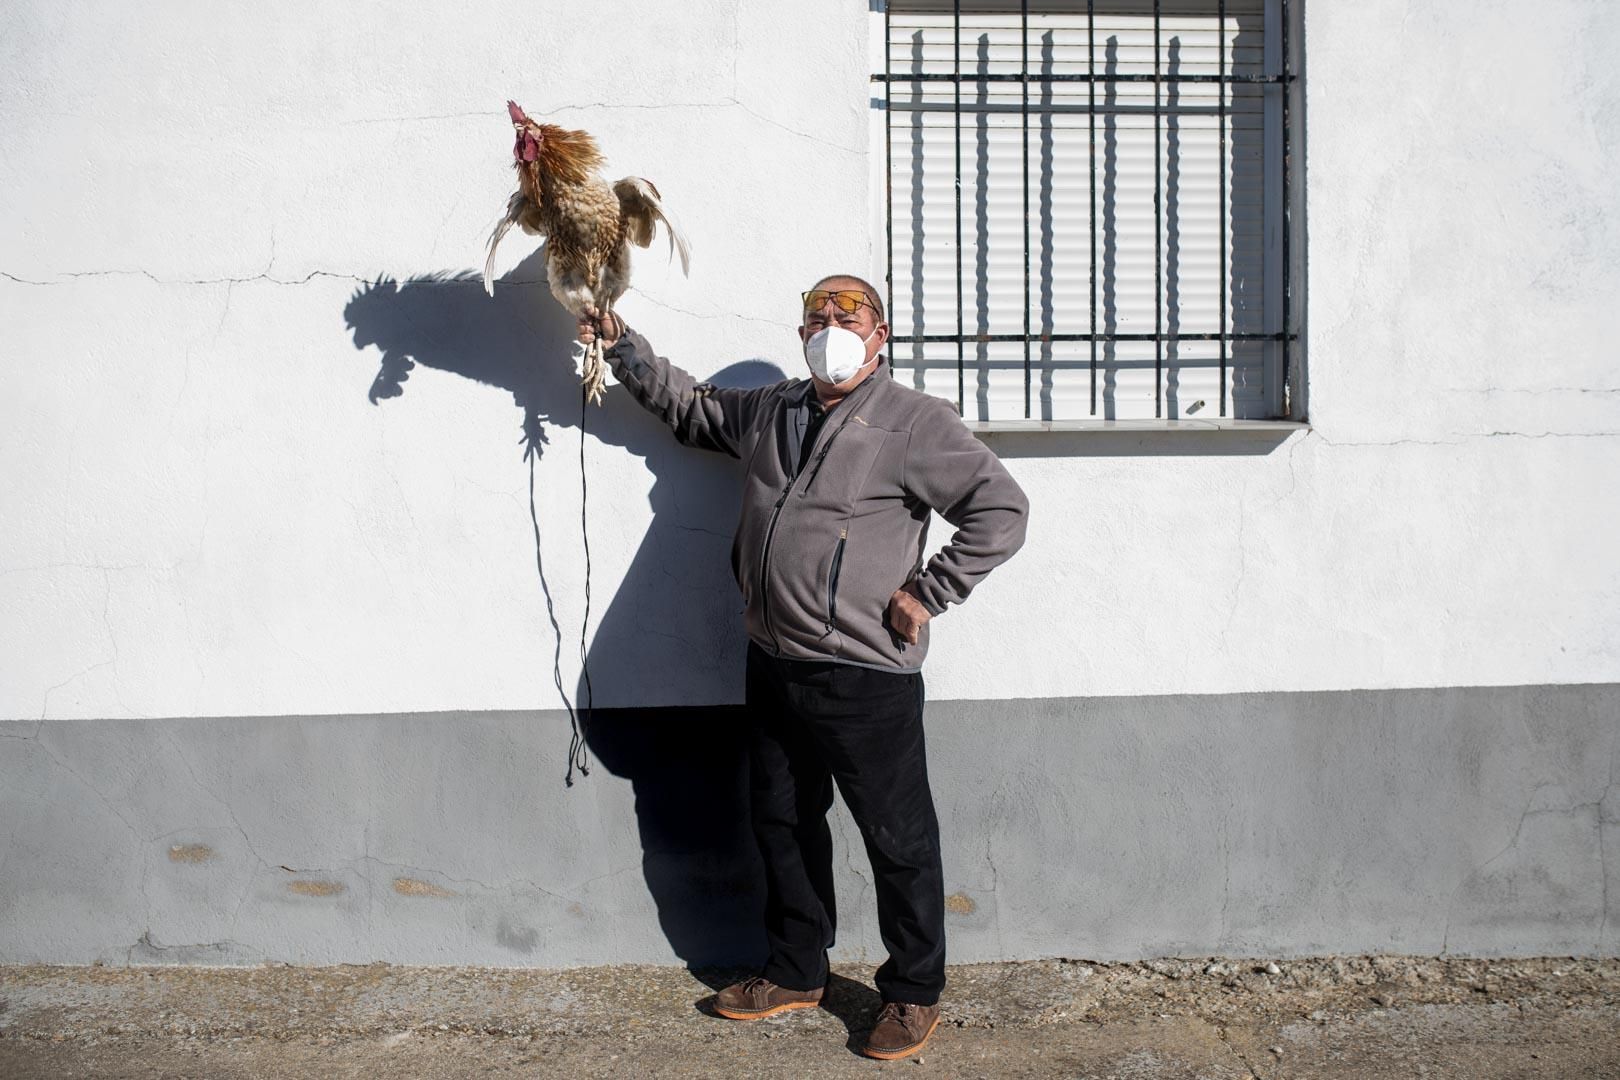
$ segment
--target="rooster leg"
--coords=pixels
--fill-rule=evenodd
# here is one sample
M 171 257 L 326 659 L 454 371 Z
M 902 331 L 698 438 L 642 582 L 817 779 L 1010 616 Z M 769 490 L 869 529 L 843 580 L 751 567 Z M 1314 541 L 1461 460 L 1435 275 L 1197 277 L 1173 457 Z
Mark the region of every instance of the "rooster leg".
M 595 344 L 591 368 L 588 374 L 589 383 L 585 389 L 590 400 L 599 404 L 603 389 L 603 380 L 601 372 L 604 350 L 599 337 Z
M 602 367 L 602 346 L 599 338 L 595 338 L 587 348 L 582 365 L 582 385 L 588 399 L 600 403 L 603 381 L 601 373 Z
M 600 405 L 605 393 L 605 350 L 601 338 L 601 323 L 599 320 L 598 329 L 588 350 L 583 365 L 583 382 L 588 399 Z M 603 319 L 606 319 L 611 307 L 603 309 Z

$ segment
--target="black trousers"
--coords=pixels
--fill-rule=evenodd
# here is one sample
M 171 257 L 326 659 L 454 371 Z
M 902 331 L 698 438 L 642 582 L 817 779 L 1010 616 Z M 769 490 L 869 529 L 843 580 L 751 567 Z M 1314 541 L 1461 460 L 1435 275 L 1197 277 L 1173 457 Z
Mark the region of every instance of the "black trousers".
M 923 722 L 924 687 L 921 673 L 886 672 L 839 663 L 775 659 L 750 642 L 747 655 L 746 702 L 751 721 L 751 823 L 765 864 L 767 891 L 765 920 L 770 954 L 761 974 L 779 985 L 799 991 L 822 987 L 828 979 L 828 950 L 834 943 L 836 923 L 831 832 L 826 818 L 836 783 L 860 831 L 872 867 L 881 939 L 890 954 L 874 976 L 883 1000 L 935 1005 L 945 985 L 944 897 L 939 828 L 927 776 Z

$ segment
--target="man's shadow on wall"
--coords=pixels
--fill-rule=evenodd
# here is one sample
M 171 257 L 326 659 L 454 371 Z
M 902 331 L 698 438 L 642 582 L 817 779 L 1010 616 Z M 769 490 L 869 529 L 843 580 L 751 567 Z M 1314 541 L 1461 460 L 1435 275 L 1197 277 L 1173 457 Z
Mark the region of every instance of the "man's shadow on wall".
M 666 427 L 617 388 L 582 412 L 591 438 L 642 458 L 656 478 L 649 495 L 654 517 L 618 589 L 596 621 L 585 670 L 571 694 L 565 689 L 560 656 L 579 647 L 578 615 L 565 615 L 559 627 L 542 553 L 542 534 L 558 545 L 573 530 L 576 551 L 580 520 L 547 518 L 542 493 L 534 495 L 534 456 L 562 452 L 578 462 L 582 403 L 579 376 L 569 361 L 575 347 L 575 319 L 553 300 L 546 285 L 542 247 L 498 281 L 491 299 L 474 272 L 417 276 L 399 283 L 385 278 L 356 292 L 343 312 L 357 350 L 377 346 L 383 357 L 368 394 L 374 404 L 402 395 L 417 363 L 508 391 L 521 413 L 521 428 L 514 430 L 514 467 L 529 455 L 532 519 L 541 592 L 555 640 L 549 677 L 576 717 L 594 758 L 632 784 L 646 881 L 673 951 L 689 965 L 748 964 L 764 955 L 762 871 L 748 822 L 745 726 L 739 707 L 601 708 L 617 701 L 668 697 L 670 687 L 712 685 L 716 671 L 740 688 L 744 646 L 739 597 L 729 569 L 730 542 L 738 511 L 739 464 L 723 455 L 680 447 Z M 757 386 L 781 380 L 782 371 L 764 361 L 745 361 L 713 376 L 718 385 Z M 574 429 L 574 439 L 553 441 L 556 428 Z

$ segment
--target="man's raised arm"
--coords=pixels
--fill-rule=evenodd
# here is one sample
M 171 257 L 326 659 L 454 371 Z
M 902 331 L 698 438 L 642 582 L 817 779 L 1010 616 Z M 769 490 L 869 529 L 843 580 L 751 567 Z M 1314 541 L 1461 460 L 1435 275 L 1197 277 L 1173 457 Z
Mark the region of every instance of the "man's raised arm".
M 723 388 L 698 381 L 689 373 L 656 354 L 644 336 L 626 326 L 616 313 L 609 313 L 601 330 L 606 360 L 617 378 L 640 404 L 665 422 L 682 444 L 740 457 L 742 437 L 776 389 L 771 386 L 749 389 Z M 597 320 L 587 316 L 579 319 L 579 340 L 588 344 L 597 330 Z

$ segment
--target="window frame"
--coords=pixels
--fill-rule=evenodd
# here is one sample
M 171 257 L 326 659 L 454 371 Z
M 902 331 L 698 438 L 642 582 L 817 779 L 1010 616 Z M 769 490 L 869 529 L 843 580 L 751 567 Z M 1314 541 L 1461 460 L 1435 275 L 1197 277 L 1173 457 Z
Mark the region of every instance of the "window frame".
M 1263 0 L 1264 73 L 1243 75 L 1228 69 L 1228 0 L 1206 0 L 1195 5 L 1216 22 L 1220 41 L 1218 74 L 1163 74 L 1162 0 L 1112 0 L 1038 4 L 1040 10 L 1087 16 L 1086 73 L 1030 73 L 1030 1 L 873 0 L 875 32 L 881 34 L 882 72 L 872 72 L 870 83 L 883 91 L 870 99 L 882 122 L 884 282 L 888 317 L 894 319 L 895 125 L 894 86 L 946 83 L 954 89 L 956 333 L 892 334 L 889 344 L 956 344 L 957 412 L 979 430 L 1083 430 L 1093 428 L 1240 428 L 1274 430 L 1306 427 L 1303 407 L 1302 260 L 1298 237 L 1304 209 L 1298 168 L 1303 125 L 1297 122 L 1301 95 L 1298 42 L 1301 0 Z M 1019 82 L 1022 102 L 1024 327 L 1022 333 L 970 333 L 963 284 L 962 89 L 988 82 Z M 1088 226 L 1091 236 L 1089 330 L 1032 333 L 1029 213 L 1030 90 L 1047 82 L 1087 82 L 1087 121 L 1092 149 Z M 1096 132 L 1098 83 L 1151 82 L 1154 88 L 1155 325 L 1152 334 L 1098 331 L 1097 291 L 1106 287 L 1097 264 Z M 1165 86 L 1185 82 L 1216 83 L 1219 132 L 1219 328 L 1166 332 L 1164 324 L 1163 173 L 1158 164 L 1164 149 Z M 1227 220 L 1231 212 L 1228 87 L 1247 83 L 1279 86 L 1280 116 L 1281 136 L 1265 139 L 1263 187 L 1277 187 L 1276 203 L 1267 207 L 1261 228 L 1281 232 L 1275 283 L 1268 282 L 1261 303 L 1279 310 L 1270 333 L 1235 333 L 1229 325 L 1229 289 L 1232 267 L 1227 249 Z M 1031 350 L 1036 343 L 1081 342 L 1089 344 L 1090 411 L 1085 418 L 1038 419 L 1033 416 Z M 1110 341 L 1150 341 L 1154 352 L 1154 418 L 1097 418 L 1098 345 Z M 1023 346 L 1023 418 L 966 419 L 967 344 L 1006 341 Z M 1164 417 L 1166 350 L 1180 340 L 1218 342 L 1219 402 L 1215 417 Z M 953 14 L 953 73 L 896 72 L 891 17 L 894 10 Z M 1126 14 L 1151 6 L 1155 69 L 1152 76 L 1097 72 L 1097 15 Z M 1021 42 L 1018 74 L 965 73 L 962 69 L 962 12 L 1017 14 Z M 1274 342 L 1277 360 L 1262 359 L 1266 416 L 1237 418 L 1228 413 L 1229 346 L 1240 341 Z M 1187 0 L 1170 5 L 1186 14 Z

